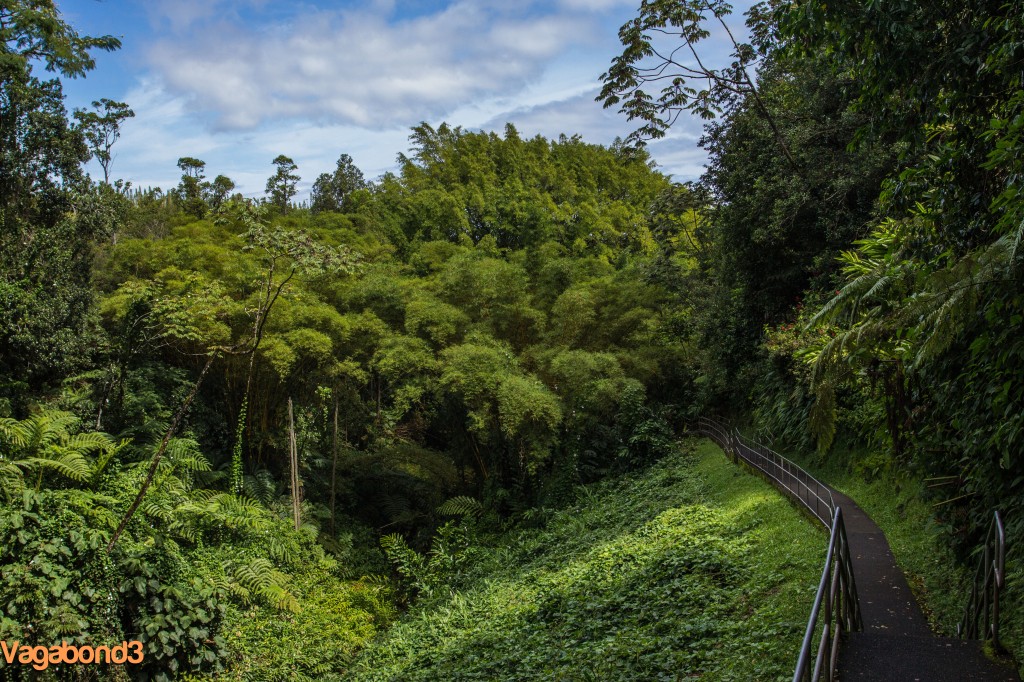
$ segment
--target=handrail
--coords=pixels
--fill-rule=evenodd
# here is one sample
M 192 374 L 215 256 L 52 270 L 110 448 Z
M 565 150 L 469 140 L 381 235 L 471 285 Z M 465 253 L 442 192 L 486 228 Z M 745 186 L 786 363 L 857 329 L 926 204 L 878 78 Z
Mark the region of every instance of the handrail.
M 1005 530 L 999 510 L 994 512 L 986 533 L 986 538 L 973 583 L 971 595 L 965 608 L 963 618 L 957 628 L 958 635 L 965 639 L 991 639 L 995 650 L 1000 651 L 999 632 L 1000 593 L 1004 586 L 1005 574 Z M 979 620 L 984 616 L 984 636 L 979 637 Z
M 802 504 L 827 528 L 831 528 L 836 507 L 830 489 L 793 462 L 761 444 L 750 441 L 736 431 L 735 442 L 738 456 L 762 472 L 774 482 L 779 489 L 796 501 Z
M 836 506 L 831 526 L 830 537 L 822 576 L 808 622 L 792 682 L 803 682 L 823 680 L 830 682 L 836 677 L 840 642 L 844 632 L 861 630 L 863 627 L 841 507 Z M 812 671 L 811 662 L 815 631 L 820 617 L 823 624 Z
M 842 509 L 834 501 L 830 489 L 793 462 L 764 446 L 745 438 L 739 432 L 712 418 L 699 417 L 697 431 L 714 441 L 735 461 L 742 460 L 765 475 L 780 491 L 801 504 L 829 529 L 830 535 L 823 572 L 808 622 L 793 678 L 794 682 L 833 680 L 836 673 L 840 640 L 844 632 L 863 629 Z M 815 632 L 821 619 L 822 631 L 811 663 Z

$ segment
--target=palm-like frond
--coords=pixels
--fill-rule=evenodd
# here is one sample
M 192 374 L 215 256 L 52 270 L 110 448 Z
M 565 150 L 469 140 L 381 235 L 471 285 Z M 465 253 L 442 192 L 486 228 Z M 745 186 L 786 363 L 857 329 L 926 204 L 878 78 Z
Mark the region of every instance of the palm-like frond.
M 97 432 L 73 433 L 80 421 L 70 413 L 44 410 L 23 420 L 0 419 L 0 489 L 9 501 L 25 488 L 26 475 L 52 473 L 76 483 L 83 483 L 95 480 L 98 471 L 105 467 L 116 448 L 114 442 L 109 435 Z M 88 458 L 97 455 L 97 464 Z
M 447 500 L 436 508 L 438 513 L 447 516 L 479 516 L 483 514 L 484 508 L 482 504 L 477 500 L 468 496 L 457 496 Z
M 813 363 L 811 382 L 816 399 L 811 415 L 811 424 L 822 448 L 828 448 L 835 430 L 835 388 L 857 368 L 877 360 L 901 360 L 916 368 L 945 352 L 959 339 L 982 305 L 989 285 L 1006 278 L 1019 249 L 1021 232 L 1009 234 L 948 264 L 930 262 L 910 257 L 904 247 L 904 228 L 890 220 L 879 226 L 869 239 L 857 241 L 858 250 L 842 254 L 843 272 L 851 279 L 813 316 L 808 327 L 838 320 L 847 314 L 845 328 L 821 348 L 809 351 L 805 357 Z M 927 222 L 928 218 L 922 211 L 909 220 Z
M 243 481 L 243 491 L 245 495 L 259 501 L 265 506 L 269 506 L 277 494 L 277 483 L 271 473 L 265 469 L 260 469 L 249 475 L 244 476 Z
M 92 464 L 79 452 L 72 450 L 66 450 L 53 448 L 43 456 L 26 458 L 20 461 L 26 470 L 33 470 L 52 471 L 76 482 L 83 482 L 91 479 L 93 471 Z
M 260 599 L 281 610 L 296 612 L 300 610 L 298 601 L 287 589 L 289 578 L 265 558 L 258 557 L 240 561 L 227 563 L 225 567 L 228 578 L 226 585 L 230 591 L 245 602 L 249 602 Z

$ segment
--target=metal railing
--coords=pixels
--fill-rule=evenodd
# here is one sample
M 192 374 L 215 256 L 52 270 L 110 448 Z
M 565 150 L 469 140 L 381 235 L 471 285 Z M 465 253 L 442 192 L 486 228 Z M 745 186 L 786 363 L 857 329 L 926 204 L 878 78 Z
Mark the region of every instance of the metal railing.
M 794 682 L 833 680 L 836 673 L 840 641 L 844 632 L 862 629 L 862 624 L 847 537 L 841 508 L 834 501 L 830 489 L 793 462 L 764 446 L 743 437 L 739 432 L 714 419 L 702 417 L 698 420 L 697 431 L 714 441 L 735 461 L 742 460 L 765 475 L 781 492 L 802 505 L 829 530 L 830 536 L 824 568 L 808 622 L 793 678 Z M 815 634 L 821 622 L 821 631 L 815 652 Z
M 845 632 L 862 630 L 862 623 L 850 556 L 841 507 L 836 506 L 831 526 L 830 537 L 823 573 L 807 625 L 803 642 L 793 677 L 794 682 L 826 680 L 830 682 L 836 677 L 840 641 Z M 823 623 L 812 669 L 811 664 L 815 635 L 819 620 Z
M 965 639 L 991 639 L 994 647 L 998 652 L 1001 648 L 999 636 L 1000 593 L 1004 586 L 1005 572 L 1005 532 L 1003 522 L 999 511 L 995 511 L 986 534 L 986 539 L 976 572 L 970 598 L 965 608 L 963 618 L 957 628 L 958 635 Z

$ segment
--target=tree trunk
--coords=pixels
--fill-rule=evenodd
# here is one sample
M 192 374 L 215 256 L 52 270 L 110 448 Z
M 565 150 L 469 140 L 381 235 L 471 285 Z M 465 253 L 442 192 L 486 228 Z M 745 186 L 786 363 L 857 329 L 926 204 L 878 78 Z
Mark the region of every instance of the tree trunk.
M 289 396 L 288 402 L 289 424 L 289 445 L 291 472 L 291 486 L 293 513 L 294 526 L 297 531 L 300 527 L 301 523 L 300 508 L 300 487 L 298 467 L 298 455 L 297 442 L 294 425 L 293 406 L 292 400 Z
M 330 507 L 331 511 L 330 526 L 332 537 L 335 533 L 336 477 L 337 473 L 338 455 L 338 431 L 339 401 L 335 393 L 333 423 L 332 456 L 331 489 L 330 487 Z

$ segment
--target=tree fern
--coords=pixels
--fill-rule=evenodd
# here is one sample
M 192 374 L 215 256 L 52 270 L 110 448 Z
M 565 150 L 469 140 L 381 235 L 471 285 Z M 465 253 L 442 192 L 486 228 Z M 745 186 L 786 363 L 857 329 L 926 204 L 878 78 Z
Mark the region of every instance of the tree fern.
M 17 497 L 26 486 L 26 475 L 35 475 L 37 489 L 47 482 L 47 474 L 54 474 L 73 483 L 93 482 L 112 457 L 117 447 L 107 434 L 96 432 L 73 433 L 80 421 L 68 412 L 44 411 L 19 421 L 7 418 L 0 420 L 0 488 L 8 501 Z M 88 458 L 97 454 L 96 464 Z
M 961 338 L 965 329 L 976 317 L 992 284 L 1005 281 L 1016 257 L 1020 236 L 1017 230 L 958 258 L 926 260 L 909 255 L 910 235 L 933 230 L 932 219 L 921 206 L 904 222 L 888 220 L 877 226 L 869 238 L 856 242 L 858 250 L 844 252 L 840 258 L 848 282 L 812 317 L 809 326 L 838 321 L 844 328 L 826 343 L 805 353 L 805 359 L 813 364 L 811 382 L 816 401 L 811 413 L 811 425 L 821 449 L 829 447 L 835 432 L 835 391 L 839 385 L 879 362 L 899 362 L 915 370 L 942 354 Z

